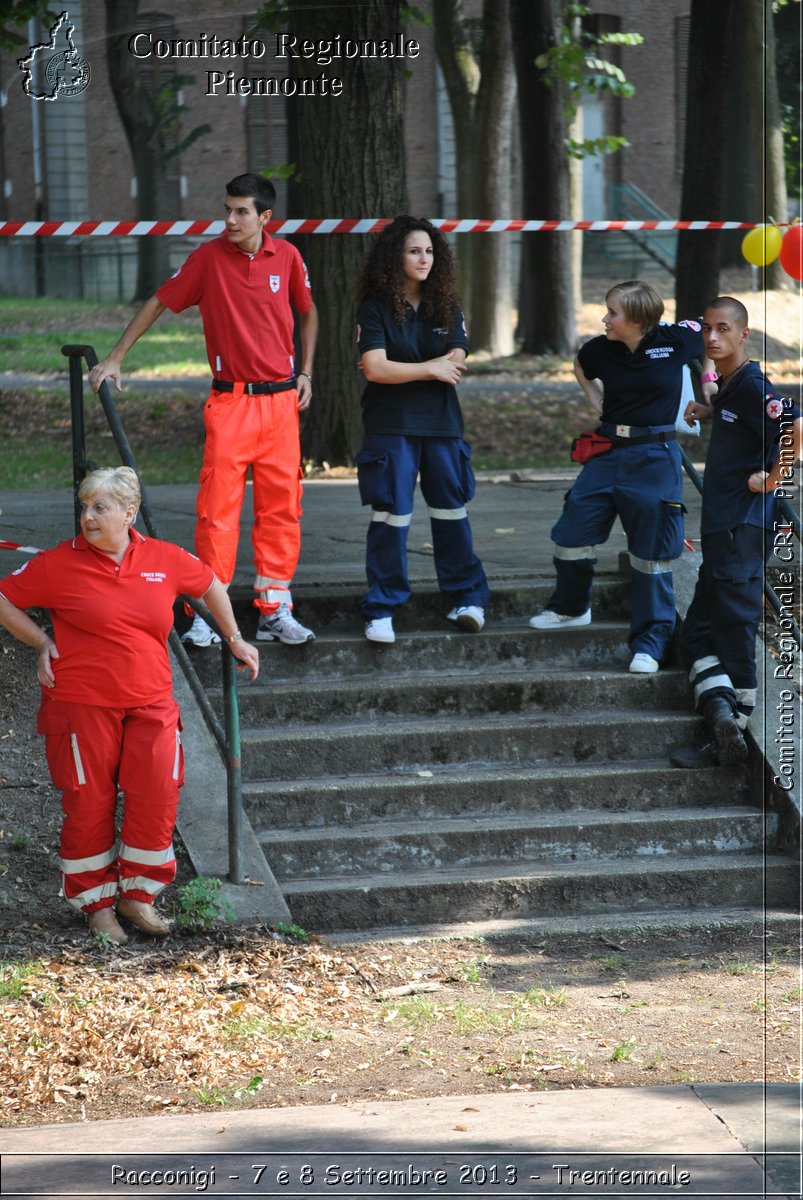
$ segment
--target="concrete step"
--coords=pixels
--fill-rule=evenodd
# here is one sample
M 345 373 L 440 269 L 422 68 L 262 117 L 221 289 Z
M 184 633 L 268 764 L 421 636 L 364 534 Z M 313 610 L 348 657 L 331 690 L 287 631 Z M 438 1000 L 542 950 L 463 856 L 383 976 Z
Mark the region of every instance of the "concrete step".
M 276 643 L 256 643 L 261 653 L 261 683 L 291 680 L 308 687 L 311 680 L 336 679 L 383 674 L 395 680 L 406 674 L 448 671 L 466 672 L 467 676 L 501 665 L 520 671 L 547 664 L 550 670 L 605 668 L 626 670 L 630 660 L 626 625 L 613 622 L 595 622 L 589 627 L 549 632 L 531 630 L 525 621 L 512 621 L 488 626 L 479 634 L 462 633 L 449 627 L 440 632 L 421 630 L 401 637 L 392 646 L 369 643 L 360 632 L 321 635 L 313 642 L 291 647 Z M 220 655 L 217 648 L 190 651 L 194 666 L 205 686 L 220 686 Z M 239 692 L 244 695 L 250 685 L 242 681 Z
M 681 708 L 689 693 L 686 675 L 677 668 L 647 677 L 620 671 L 588 671 L 510 670 L 501 665 L 489 667 L 478 680 L 468 683 L 464 672 L 426 672 L 415 676 L 372 676 L 317 681 L 314 687 L 299 688 L 295 683 L 272 682 L 243 688 L 240 692 L 240 721 L 245 725 L 265 725 L 281 721 L 324 722 L 346 718 L 379 719 L 410 715 L 506 713 L 544 713 L 595 708 L 607 712 L 617 706 L 662 709 Z M 210 689 L 210 696 L 219 707 L 223 706 L 221 689 Z
M 283 882 L 282 891 L 296 922 L 309 931 L 346 931 L 376 927 L 541 918 L 552 916 L 607 914 L 614 923 L 624 912 L 647 919 L 663 910 L 688 908 L 692 913 L 728 904 L 761 912 L 764 905 L 788 909 L 790 896 L 796 895 L 798 865 L 789 857 L 756 853 L 682 857 L 672 855 L 657 859 L 560 863 L 528 862 L 489 867 L 464 867 L 388 875 L 376 874 Z
M 662 760 L 645 759 L 635 763 L 580 765 L 569 763 L 528 768 L 482 765 L 475 768 L 445 767 L 418 769 L 401 764 L 382 774 L 353 774 L 343 777 L 305 775 L 293 780 L 255 780 L 243 784 L 244 802 L 254 822 L 275 829 L 345 827 L 372 821 L 433 819 L 444 816 L 490 817 L 509 812 L 570 813 L 580 820 L 586 812 L 616 813 L 700 806 L 719 796 L 734 804 L 746 804 L 750 790 L 748 773 L 740 769 L 717 768 L 703 771 L 677 771 Z
M 359 608 L 366 588 L 362 585 L 328 583 L 322 587 L 303 585 L 293 588 L 295 616 L 318 633 L 330 632 L 336 629 L 363 629 Z M 493 581 L 491 600 L 486 613 L 489 621 L 527 619 L 544 607 L 554 588 L 554 578 L 530 578 L 511 581 Z M 417 628 L 442 628 L 446 614 L 453 605 L 429 583 L 414 591 L 410 599 L 397 613 L 396 624 L 400 631 L 411 631 Z M 599 573 L 595 576 L 593 611 L 596 620 L 626 620 L 629 613 L 629 583 L 623 575 Z M 253 592 L 240 586 L 230 590 L 232 603 L 245 628 L 250 629 L 254 621 Z
M 622 859 L 661 858 L 761 851 L 767 837 L 773 837 L 777 823 L 771 814 L 767 823 L 761 810 L 750 807 L 713 809 L 709 807 L 625 813 L 593 812 L 566 814 L 547 813 L 503 814 L 491 818 L 472 816 L 366 823 L 342 829 L 255 830 L 278 881 L 375 874 L 411 873 L 449 868 L 485 867 L 537 860 L 544 862 L 595 862 Z
M 615 711 L 602 720 L 597 712 L 582 712 L 548 718 L 531 716 L 441 717 L 374 722 L 348 721 L 324 726 L 288 725 L 269 731 L 253 728 L 242 729 L 243 779 L 265 779 L 287 779 L 334 774 L 393 771 L 403 764 L 406 770 L 444 765 L 547 765 L 570 762 L 587 765 L 665 756 L 671 747 L 690 740 L 697 720 L 690 713 L 659 713 L 644 711 Z
M 684 930 L 754 930 L 759 937 L 766 928 L 776 937 L 790 939 L 799 935 L 800 915 L 797 906 L 756 908 L 725 903 L 695 910 L 686 907 L 639 911 L 611 911 L 607 913 L 556 915 L 537 914 L 530 917 L 499 918 L 475 921 L 459 921 L 403 926 L 375 926 L 367 930 L 328 931 L 328 940 L 340 945 L 396 941 L 408 946 L 418 941 L 465 939 L 514 943 L 526 941 L 529 946 L 548 947 L 552 939 L 579 939 L 599 946 L 601 955 L 611 949 L 628 951 L 629 939 Z

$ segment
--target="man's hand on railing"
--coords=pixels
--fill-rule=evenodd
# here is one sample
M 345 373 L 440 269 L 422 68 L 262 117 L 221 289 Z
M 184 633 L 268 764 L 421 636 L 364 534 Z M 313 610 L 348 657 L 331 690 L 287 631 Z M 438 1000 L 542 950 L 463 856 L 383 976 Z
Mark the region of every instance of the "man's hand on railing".
M 107 357 L 91 369 L 88 375 L 88 379 L 93 392 L 97 393 L 105 379 L 113 382 L 117 391 L 123 391 L 121 375 L 121 364 Z

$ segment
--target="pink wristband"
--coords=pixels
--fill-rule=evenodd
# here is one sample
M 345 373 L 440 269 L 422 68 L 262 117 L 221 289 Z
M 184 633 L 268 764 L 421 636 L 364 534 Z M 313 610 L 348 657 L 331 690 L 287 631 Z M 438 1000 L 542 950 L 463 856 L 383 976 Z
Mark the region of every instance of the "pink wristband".
M 701 383 L 713 382 L 717 382 L 718 378 L 716 372 L 706 372 L 701 375 Z

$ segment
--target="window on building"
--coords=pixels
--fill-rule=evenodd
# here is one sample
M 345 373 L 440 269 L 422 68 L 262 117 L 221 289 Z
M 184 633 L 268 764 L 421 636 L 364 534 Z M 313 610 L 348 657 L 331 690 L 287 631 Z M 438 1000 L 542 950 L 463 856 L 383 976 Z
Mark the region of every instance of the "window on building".
M 687 15 L 675 18 L 675 116 L 677 135 L 675 141 L 675 159 L 674 168 L 677 173 L 682 174 L 685 149 L 686 107 L 690 26 L 691 17 Z
M 177 74 L 174 65 L 174 60 L 150 55 L 138 63 L 138 73 L 149 96 L 154 97 L 166 86 L 173 83 Z M 154 41 L 158 39 L 173 40 L 178 36 L 173 16 L 153 10 L 139 12 L 139 27 L 150 32 Z M 181 168 L 179 154 L 173 153 L 165 159 L 164 168 L 166 189 L 171 215 L 179 216 L 181 212 Z M 180 129 L 177 121 L 173 128 L 163 131 L 168 150 L 175 150 L 179 143 Z
M 259 173 L 268 168 L 274 169 L 287 165 L 289 156 L 287 99 L 283 96 L 251 96 L 244 107 L 244 113 L 248 169 Z M 284 78 L 287 69 L 267 52 L 263 58 L 249 58 L 249 73 L 265 77 Z M 274 174 L 272 180 L 277 192 L 276 209 L 282 213 L 287 213 L 287 182 Z M 243 35 L 254 28 L 255 15 L 243 19 Z

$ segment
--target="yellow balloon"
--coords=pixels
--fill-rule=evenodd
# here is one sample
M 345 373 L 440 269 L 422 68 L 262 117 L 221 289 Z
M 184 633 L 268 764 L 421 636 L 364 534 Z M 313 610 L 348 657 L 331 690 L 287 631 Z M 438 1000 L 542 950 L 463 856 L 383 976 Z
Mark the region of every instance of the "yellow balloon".
M 771 225 L 760 225 L 749 231 L 744 237 L 741 246 L 743 257 L 752 265 L 759 267 L 772 263 L 779 256 L 783 240 L 783 235 L 778 227 Z

